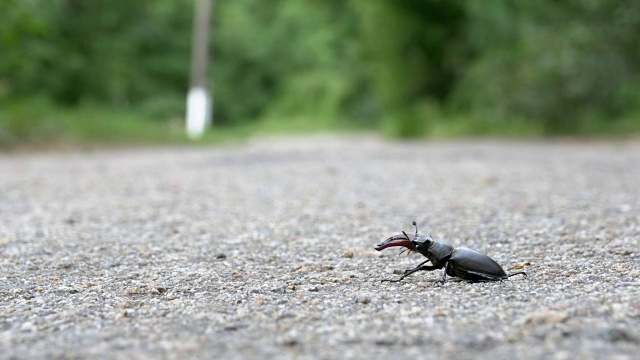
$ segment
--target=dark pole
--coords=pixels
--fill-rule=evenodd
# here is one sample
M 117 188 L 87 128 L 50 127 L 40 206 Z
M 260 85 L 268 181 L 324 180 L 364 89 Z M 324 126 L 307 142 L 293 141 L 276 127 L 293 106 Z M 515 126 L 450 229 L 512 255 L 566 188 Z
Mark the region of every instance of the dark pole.
M 190 79 L 190 89 L 187 98 L 187 133 L 192 138 L 197 138 L 201 136 L 204 131 L 206 126 L 210 124 L 212 120 L 212 100 L 208 88 L 209 47 L 210 24 L 212 9 L 212 0 L 195 0 L 192 45 L 192 57 Z

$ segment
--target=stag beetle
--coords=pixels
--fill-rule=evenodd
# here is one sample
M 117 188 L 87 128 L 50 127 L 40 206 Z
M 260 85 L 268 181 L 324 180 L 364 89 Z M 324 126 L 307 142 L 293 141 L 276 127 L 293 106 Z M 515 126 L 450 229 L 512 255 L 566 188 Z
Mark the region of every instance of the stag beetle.
M 486 255 L 471 249 L 463 247 L 453 247 L 450 243 L 436 241 L 429 235 L 425 236 L 418 233 L 417 223 L 413 221 L 416 231 L 414 235 L 409 235 L 403 231 L 400 235 L 394 235 L 375 247 L 379 251 L 389 247 L 399 246 L 407 248 L 400 253 L 408 250 L 417 252 L 428 258 L 413 269 L 406 270 L 400 278 L 395 280 L 386 279 L 381 281 L 397 282 L 418 271 L 430 271 L 445 268 L 441 283 L 445 283 L 447 275 L 472 282 L 487 281 L 500 281 L 519 274 L 526 276 L 526 272 L 519 272 L 511 274 L 507 274 L 500 265 Z M 431 265 L 423 265 L 431 260 Z

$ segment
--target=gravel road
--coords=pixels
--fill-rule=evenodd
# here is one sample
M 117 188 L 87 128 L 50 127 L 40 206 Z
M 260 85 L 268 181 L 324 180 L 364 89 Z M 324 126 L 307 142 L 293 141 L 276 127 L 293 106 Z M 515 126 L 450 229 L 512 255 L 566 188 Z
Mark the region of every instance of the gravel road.
M 49 154 L 0 154 L 0 358 L 65 358 L 374 359 L 395 358 L 490 359 L 638 359 L 640 353 L 640 141 L 602 142 L 543 141 L 539 142 L 478 141 L 390 142 L 370 135 L 263 138 L 225 147 L 106 150 Z M 506 269 L 528 261 L 527 278 L 515 277 L 501 283 L 436 282 L 443 272 L 420 272 L 399 283 L 380 282 L 422 262 L 420 254 L 398 255 L 399 247 L 376 252 L 373 245 L 394 234 L 413 231 L 412 220 L 436 239 L 470 247 L 490 255 Z

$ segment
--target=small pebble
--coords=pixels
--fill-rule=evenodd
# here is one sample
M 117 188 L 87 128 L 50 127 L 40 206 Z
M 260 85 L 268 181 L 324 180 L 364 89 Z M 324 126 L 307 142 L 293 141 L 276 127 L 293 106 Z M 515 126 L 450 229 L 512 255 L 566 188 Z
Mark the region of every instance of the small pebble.
M 357 303 L 368 304 L 371 302 L 371 298 L 369 294 L 359 294 L 356 299 L 356 301 Z
M 563 322 L 568 319 L 568 314 L 564 312 L 558 311 L 548 310 L 544 310 L 546 311 L 541 311 L 528 314 L 524 319 L 524 323 L 543 324 L 555 324 Z
M 125 309 L 133 308 L 136 304 L 136 302 L 132 301 L 124 301 L 118 304 L 119 309 L 120 308 Z

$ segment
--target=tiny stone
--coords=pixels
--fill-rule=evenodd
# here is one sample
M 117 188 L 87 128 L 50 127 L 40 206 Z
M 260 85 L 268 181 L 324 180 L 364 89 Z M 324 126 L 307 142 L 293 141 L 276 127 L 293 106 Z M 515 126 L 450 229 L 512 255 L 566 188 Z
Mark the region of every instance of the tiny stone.
M 353 258 L 354 256 L 354 252 L 350 250 L 348 250 L 344 252 L 343 257 L 348 258 Z
M 238 330 L 239 327 L 235 324 L 227 324 L 222 328 L 227 331 L 234 331 Z
M 625 213 L 631 210 L 631 206 L 628 204 L 620 204 L 618 207 L 619 211 L 623 213 Z
M 124 296 L 128 296 L 137 295 L 141 293 L 141 290 L 137 288 L 126 288 L 120 293 Z
M 216 255 L 216 259 L 226 259 L 227 257 L 227 255 L 223 253 L 220 253 Z
M 73 267 L 73 262 L 65 259 L 66 260 L 62 260 L 58 265 L 58 268 L 61 269 L 69 269 Z
M 549 310 L 531 313 L 525 317 L 524 323 L 545 324 L 555 324 L 563 322 L 568 319 L 568 314 L 564 312 Z
M 292 339 L 287 339 L 280 342 L 281 345 L 284 346 L 291 347 L 299 345 L 300 343 L 297 339 L 291 338 Z
M 610 328 L 603 333 L 604 337 L 611 342 L 622 342 L 635 343 L 640 339 L 636 338 L 633 334 L 623 328 Z
M 283 281 L 276 281 L 271 284 L 270 290 L 276 292 L 284 291 L 287 288 L 287 284 Z
M 120 303 L 119 302 L 118 307 L 124 309 L 128 309 L 133 307 L 137 304 L 133 301 L 124 301 Z
M 57 292 L 62 293 L 68 293 L 73 294 L 78 293 L 78 290 L 74 288 L 65 286 L 61 287 L 60 286 L 57 290 Z
M 118 312 L 120 313 L 116 314 L 115 319 L 117 320 L 129 317 L 129 313 L 128 310 L 124 310 L 126 311 Z
M 290 318 L 295 318 L 296 316 L 296 314 L 292 312 L 285 312 L 279 315 L 278 315 L 276 319 L 279 320 Z
M 433 315 L 437 317 L 444 317 L 448 316 L 448 312 L 445 310 L 440 310 L 436 311 Z
M 368 304 L 371 302 L 371 297 L 367 294 L 359 294 L 356 299 L 356 301 L 357 303 Z
M 20 327 L 20 331 L 25 332 L 35 332 L 37 329 L 33 323 L 31 322 L 24 322 Z
M 396 340 L 394 339 L 382 338 L 381 339 L 377 339 L 374 343 L 379 346 L 391 346 L 395 344 L 396 342 Z

